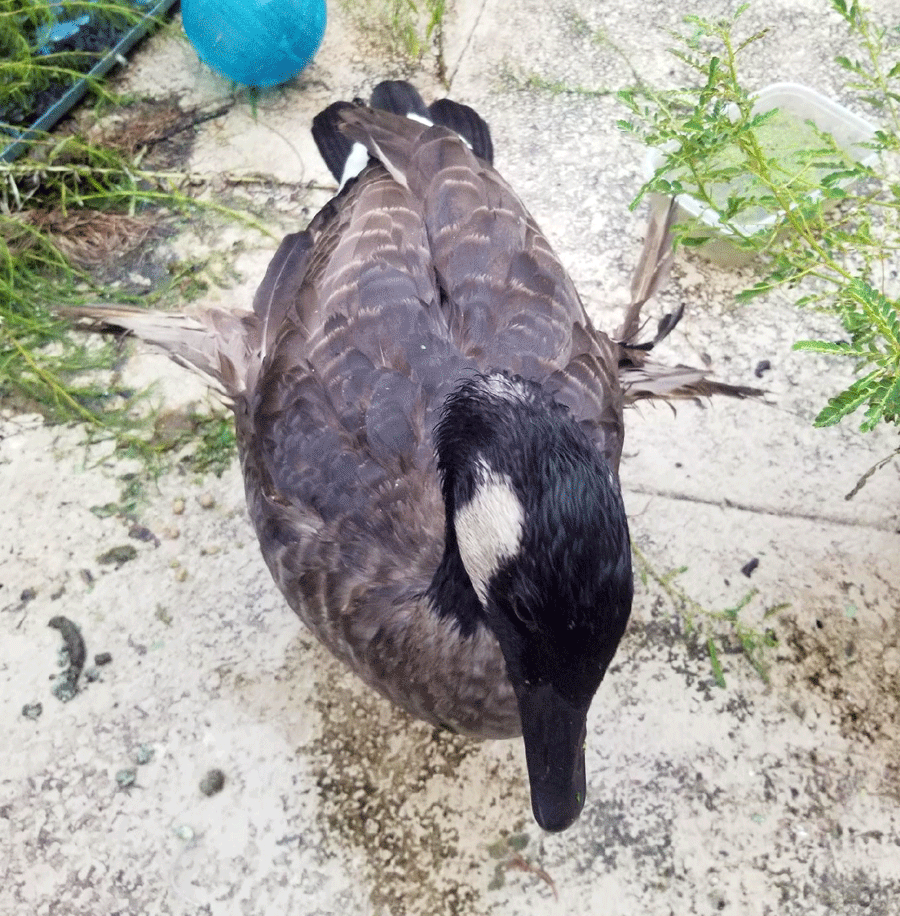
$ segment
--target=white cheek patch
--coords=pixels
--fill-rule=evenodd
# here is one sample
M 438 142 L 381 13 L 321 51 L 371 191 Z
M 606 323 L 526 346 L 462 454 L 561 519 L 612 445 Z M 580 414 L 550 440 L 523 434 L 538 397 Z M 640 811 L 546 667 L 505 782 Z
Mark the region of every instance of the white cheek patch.
M 524 509 L 507 476 L 496 472 L 481 460 L 480 465 L 480 480 L 472 499 L 455 513 L 454 522 L 460 556 L 476 592 L 483 605 L 487 602 L 488 584 L 503 562 L 517 555 L 521 546 L 525 518 Z

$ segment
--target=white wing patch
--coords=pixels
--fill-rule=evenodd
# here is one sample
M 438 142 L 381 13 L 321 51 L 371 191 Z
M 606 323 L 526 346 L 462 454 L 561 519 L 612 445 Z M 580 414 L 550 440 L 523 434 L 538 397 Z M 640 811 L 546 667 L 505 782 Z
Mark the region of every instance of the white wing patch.
M 482 605 L 486 605 L 489 582 L 504 561 L 517 555 L 521 546 L 525 518 L 524 509 L 507 475 L 495 471 L 481 458 L 478 462 L 478 484 L 473 497 L 468 503 L 456 510 L 454 522 L 460 556 Z
M 369 161 L 369 152 L 362 143 L 356 142 L 351 146 L 351 151 L 345 163 L 338 190 L 342 190 L 345 185 L 349 180 L 358 176 Z

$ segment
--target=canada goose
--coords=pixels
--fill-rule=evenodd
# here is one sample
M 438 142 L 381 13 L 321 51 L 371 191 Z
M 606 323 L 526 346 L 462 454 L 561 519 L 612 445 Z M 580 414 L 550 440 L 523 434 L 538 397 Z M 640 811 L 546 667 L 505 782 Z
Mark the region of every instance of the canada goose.
M 209 376 L 227 394 L 234 412 L 248 505 L 267 565 L 291 607 L 331 652 L 385 696 L 420 719 L 478 738 L 524 738 L 534 817 L 545 830 L 564 830 L 578 817 L 585 800 L 586 713 L 627 625 L 633 593 L 629 533 L 618 482 L 625 403 L 641 397 L 750 392 L 706 380 L 700 370 L 658 368 L 637 343 L 640 307 L 664 277 L 672 251 L 664 215 L 651 226 L 626 318 L 615 342 L 592 326 L 573 284 L 533 219 L 494 168 L 489 127 L 472 109 L 444 99 L 427 108 L 411 85 L 391 81 L 375 88 L 371 104 L 337 102 L 314 119 L 313 136 L 341 189 L 304 230 L 287 236 L 275 254 L 249 312 L 209 309 L 190 315 L 112 308 L 73 309 L 73 316 L 127 329 Z M 661 323 L 658 340 L 677 322 L 678 314 Z

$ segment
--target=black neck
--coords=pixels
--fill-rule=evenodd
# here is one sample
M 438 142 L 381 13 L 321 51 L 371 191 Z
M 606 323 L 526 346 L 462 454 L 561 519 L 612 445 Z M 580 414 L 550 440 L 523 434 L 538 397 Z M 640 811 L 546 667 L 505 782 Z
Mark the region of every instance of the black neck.
M 443 556 L 426 594 L 441 619 L 451 619 L 456 622 L 463 637 L 471 637 L 484 621 L 484 612 L 466 571 L 459 553 L 456 541 L 456 536 L 451 524 L 448 524 L 445 539 L 445 548 Z
M 444 553 L 427 593 L 439 616 L 456 620 L 462 635 L 470 636 L 486 621 L 484 609 L 474 589 L 459 553 L 453 521 L 456 506 L 465 504 L 472 496 L 477 484 L 473 461 L 484 458 L 492 467 L 501 467 L 527 439 L 533 419 L 564 410 L 543 396 L 539 385 L 501 372 L 494 372 L 486 376 L 467 378 L 458 385 L 445 400 L 435 432 L 435 447 L 446 513 Z

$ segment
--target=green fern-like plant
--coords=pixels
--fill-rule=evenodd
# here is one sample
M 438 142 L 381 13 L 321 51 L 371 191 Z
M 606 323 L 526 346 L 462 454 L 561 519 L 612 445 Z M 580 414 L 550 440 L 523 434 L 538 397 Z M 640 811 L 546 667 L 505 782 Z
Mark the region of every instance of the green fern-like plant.
M 787 153 L 766 142 L 766 134 L 778 112 L 753 113 L 753 96 L 740 77 L 739 60 L 747 48 L 765 38 L 766 29 L 741 38 L 736 35 L 744 5 L 730 19 L 714 21 L 690 15 L 672 53 L 696 75 L 697 83 L 684 89 L 658 91 L 641 83 L 618 95 L 633 116 L 618 125 L 664 153 L 661 166 L 641 190 L 635 204 L 649 191 L 666 195 L 690 194 L 714 212 L 739 246 L 760 254 L 762 277 L 737 297 L 743 301 L 784 285 L 802 290 L 797 304 L 834 312 L 848 337 L 847 341 L 800 341 L 795 348 L 855 360 L 858 377 L 848 388 L 831 397 L 814 421 L 817 426 L 829 426 L 863 408 L 862 431 L 869 431 L 880 423 L 900 424 L 900 339 L 896 293 L 879 287 L 881 277 L 900 251 L 900 185 L 888 177 L 900 151 L 900 29 L 878 25 L 858 0 L 829 0 L 848 28 L 848 53 L 836 58 L 862 102 L 877 110 L 881 125 L 867 146 L 880 157 L 876 166 L 851 161 L 830 136 L 807 123 L 805 148 Z M 742 215 L 760 210 L 781 215 L 779 219 L 749 236 Z M 679 227 L 681 244 L 704 244 L 693 225 Z
M 867 404 L 861 428 L 865 431 L 871 430 L 880 422 L 900 423 L 900 317 L 896 301 L 890 300 L 861 279 L 855 279 L 840 290 L 836 306 L 844 327 L 850 336 L 850 342 L 835 342 L 808 340 L 796 342 L 795 349 L 847 357 L 856 360 L 859 369 L 869 369 L 841 393 L 831 398 L 815 419 L 816 426 L 832 425 Z

